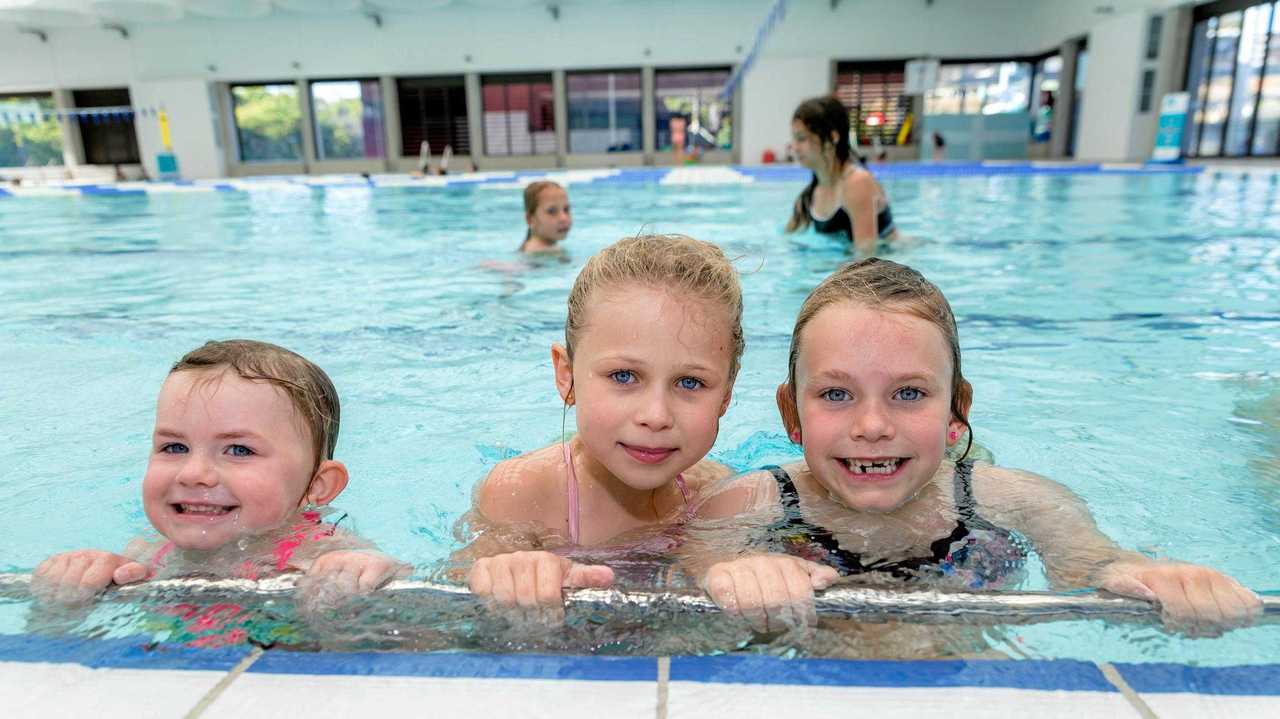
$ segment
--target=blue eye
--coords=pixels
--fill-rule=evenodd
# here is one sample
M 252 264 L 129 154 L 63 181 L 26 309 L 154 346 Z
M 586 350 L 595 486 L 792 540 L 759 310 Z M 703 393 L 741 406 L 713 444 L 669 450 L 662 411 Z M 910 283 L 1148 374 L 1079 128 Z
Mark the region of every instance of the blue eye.
M 820 395 L 823 398 L 833 402 L 843 402 L 848 401 L 851 397 L 847 390 L 836 388 L 823 391 Z
M 185 444 L 174 442 L 164 444 L 160 448 L 160 452 L 170 454 L 186 454 L 189 450 Z
M 913 402 L 918 401 L 924 398 L 924 392 L 918 388 L 910 387 L 903 387 L 896 394 L 898 399 L 909 402 Z
M 237 444 L 228 446 L 227 453 L 235 457 L 247 457 L 255 454 L 253 450 L 243 445 Z
M 706 385 L 701 380 L 691 377 L 683 377 L 678 382 L 678 386 L 683 389 L 693 391 L 703 387 Z
M 622 370 L 613 372 L 609 375 L 616 383 L 624 385 L 632 384 L 636 379 L 634 373 L 628 370 Z

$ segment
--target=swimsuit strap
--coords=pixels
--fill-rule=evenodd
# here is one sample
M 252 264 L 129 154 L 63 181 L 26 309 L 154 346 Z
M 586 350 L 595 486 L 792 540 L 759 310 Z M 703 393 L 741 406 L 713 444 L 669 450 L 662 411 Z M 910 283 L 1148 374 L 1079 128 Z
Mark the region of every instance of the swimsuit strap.
M 572 544 L 578 544 L 580 535 L 579 516 L 579 493 L 576 475 L 571 453 L 567 442 L 562 442 L 562 448 L 568 476 L 567 499 L 568 520 L 570 540 Z M 685 521 L 692 519 L 694 515 L 690 499 L 690 491 L 681 473 L 676 475 L 675 482 L 685 502 Z
M 571 453 L 567 442 L 562 441 L 563 456 L 567 469 L 567 490 L 568 512 L 569 538 L 571 543 L 576 545 L 579 541 L 579 494 L 576 475 Z
M 972 479 L 973 461 L 967 459 L 956 462 L 954 476 L 954 497 L 960 525 L 979 529 L 999 531 L 997 527 L 977 514 L 976 503 L 972 491 Z
M 680 492 L 685 503 L 685 520 L 688 521 L 693 518 L 693 509 L 690 500 L 690 492 L 684 479 L 682 473 L 676 475 L 675 482 Z
M 149 563 L 149 567 L 154 575 L 161 568 L 167 555 L 174 549 L 175 545 L 172 541 L 167 541 L 153 556 Z

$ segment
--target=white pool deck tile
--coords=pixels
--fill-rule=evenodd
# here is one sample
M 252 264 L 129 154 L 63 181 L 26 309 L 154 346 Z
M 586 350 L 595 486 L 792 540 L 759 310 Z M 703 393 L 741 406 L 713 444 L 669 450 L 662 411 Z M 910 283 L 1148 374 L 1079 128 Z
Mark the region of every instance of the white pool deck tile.
M 709 707 L 715 707 L 715 716 L 731 716 L 735 719 L 773 719 L 799 717 L 859 717 L 927 719 L 955 719 L 959 717 L 989 717 L 996 719 L 1023 716 L 1041 719 L 1082 719 L 1086 717 L 1141 717 L 1120 693 L 1086 692 L 1060 692 L 1016 689 L 963 687 L 922 689 L 918 688 L 900 689 L 876 687 L 855 687 L 702 684 L 690 682 L 671 682 L 669 692 L 667 719 L 706 719 Z
M 182 717 L 220 681 L 226 671 L 104 668 L 94 668 L 72 663 L 0 662 L 0 717 L 115 717 L 138 719 Z
M 1098 664 L 1076 661 L 941 660 L 937 661 L 867 661 L 730 656 L 672 658 L 511 655 L 452 653 L 310 653 L 240 647 L 212 650 L 149 646 L 144 639 L 82 640 L 0 635 L 0 717 L 208 717 L 293 716 L 303 707 L 321 707 L 326 717 L 378 715 L 589 718 L 768 717 L 772 719 L 806 716 L 952 717 L 1280 717 L 1280 665 L 1209 668 L 1170 664 Z
M 323 706 L 325 717 L 378 716 L 500 717 L 513 716 L 555 719 L 599 719 L 606 717 L 653 719 L 656 713 L 657 683 L 567 680 L 417 677 L 407 676 L 354 676 L 266 674 L 243 674 L 200 715 L 204 719 L 238 719 L 248 716 L 292 716 L 301 706 Z

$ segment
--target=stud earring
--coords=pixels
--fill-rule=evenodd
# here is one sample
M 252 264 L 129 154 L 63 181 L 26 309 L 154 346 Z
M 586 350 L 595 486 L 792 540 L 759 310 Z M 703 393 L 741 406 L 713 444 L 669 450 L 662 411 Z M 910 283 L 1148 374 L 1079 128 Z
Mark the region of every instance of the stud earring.
M 958 436 L 957 432 L 953 431 L 952 430 L 949 434 L 949 438 L 952 442 L 956 441 Z
M 790 433 L 790 438 L 793 443 L 800 443 L 801 439 L 801 433 L 797 430 Z

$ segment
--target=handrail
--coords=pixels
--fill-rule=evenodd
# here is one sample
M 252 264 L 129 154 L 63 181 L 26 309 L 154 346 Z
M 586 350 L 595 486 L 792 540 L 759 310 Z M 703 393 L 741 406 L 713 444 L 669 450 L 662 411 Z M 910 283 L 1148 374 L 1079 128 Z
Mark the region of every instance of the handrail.
M 815 609 L 820 616 L 863 621 L 899 621 L 917 623 L 1022 624 L 1064 620 L 1103 619 L 1115 622 L 1158 622 L 1159 606 L 1145 601 L 1098 594 L 1065 594 L 1045 592 L 974 592 L 906 591 L 844 586 L 816 592 Z M 267 599 L 292 595 L 300 575 L 292 574 L 262 580 L 189 578 L 156 580 L 109 588 L 103 598 L 120 601 L 141 600 L 151 597 L 172 599 L 174 594 Z M 627 591 L 612 589 L 582 589 L 566 592 L 565 605 L 567 611 L 614 612 L 677 611 L 712 614 L 721 610 L 703 594 L 689 590 Z M 452 606 L 463 605 L 478 606 L 483 602 L 461 586 L 417 580 L 392 581 L 372 596 L 396 601 L 429 602 Z M 30 600 L 30 574 L 0 573 L 0 598 Z M 1280 595 L 1262 595 L 1263 609 L 1259 622 L 1280 621 Z

